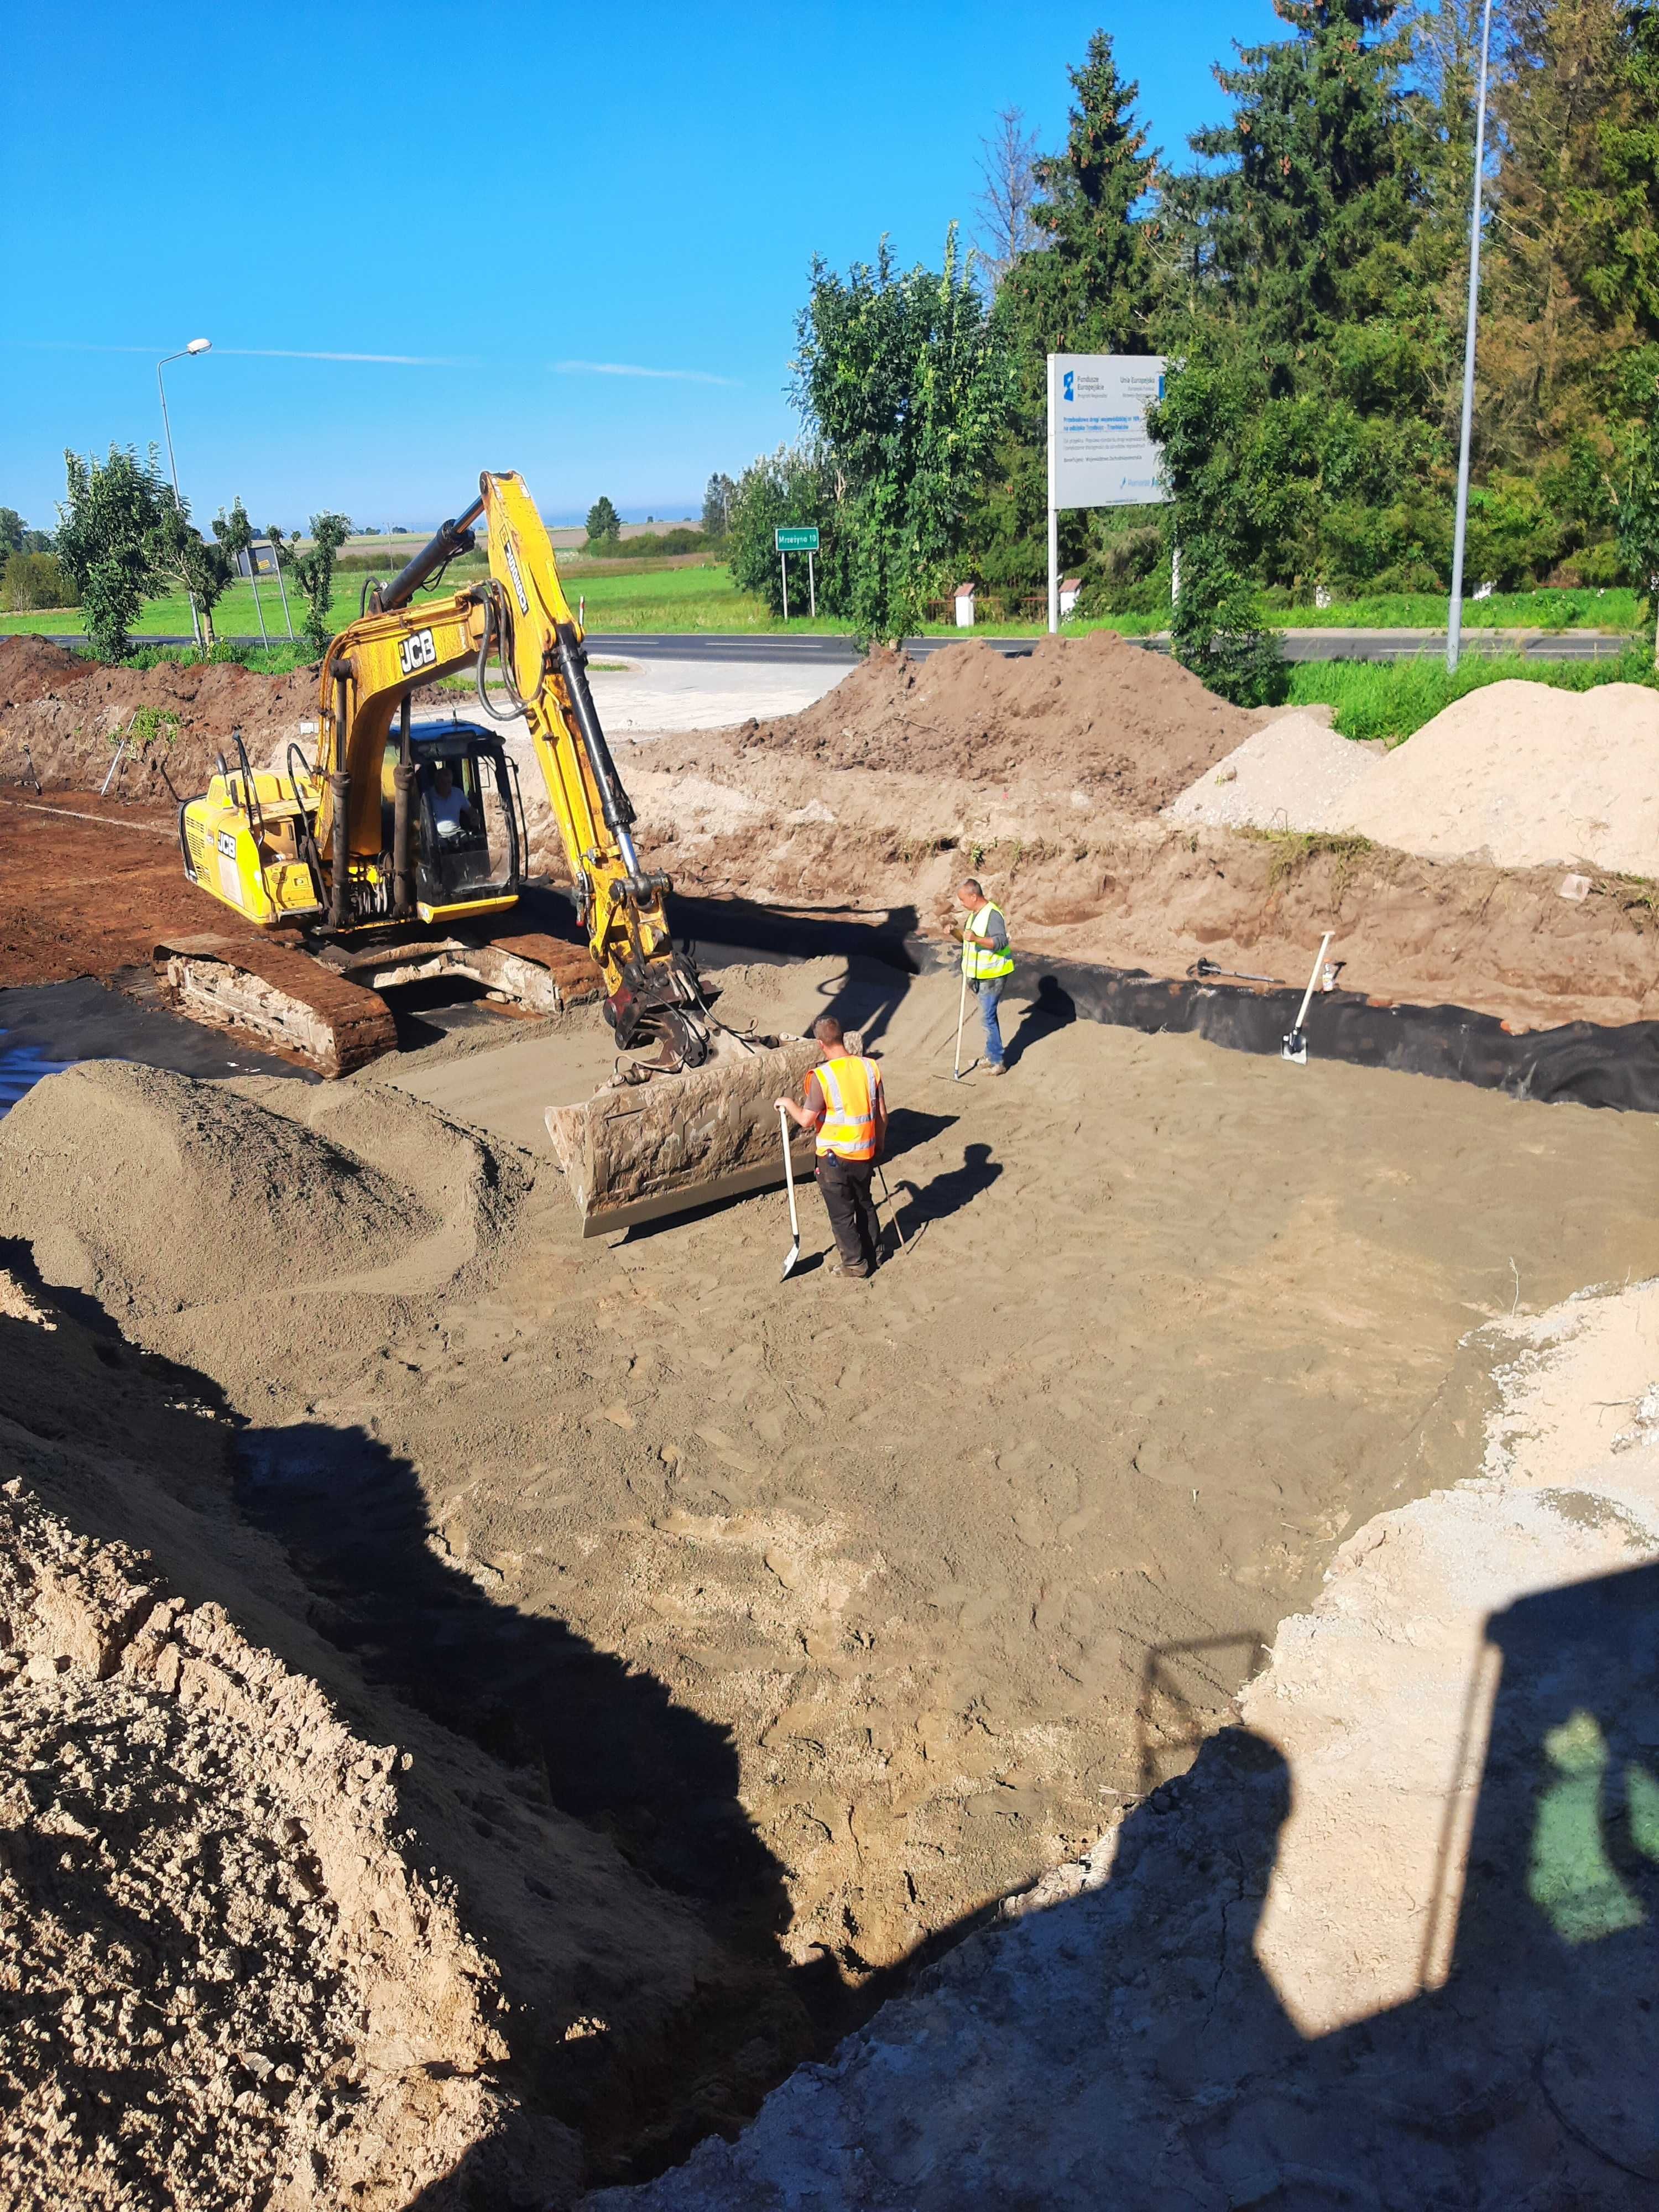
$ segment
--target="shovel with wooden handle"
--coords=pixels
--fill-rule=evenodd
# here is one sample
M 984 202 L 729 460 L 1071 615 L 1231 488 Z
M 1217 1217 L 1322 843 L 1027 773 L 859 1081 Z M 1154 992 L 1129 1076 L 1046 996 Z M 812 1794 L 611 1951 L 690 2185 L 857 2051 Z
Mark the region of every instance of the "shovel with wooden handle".
M 799 1261 L 800 1241 L 788 1119 L 783 1106 L 778 1108 L 783 1150 L 793 1242 L 782 1267 L 781 1280 L 787 1280 Z

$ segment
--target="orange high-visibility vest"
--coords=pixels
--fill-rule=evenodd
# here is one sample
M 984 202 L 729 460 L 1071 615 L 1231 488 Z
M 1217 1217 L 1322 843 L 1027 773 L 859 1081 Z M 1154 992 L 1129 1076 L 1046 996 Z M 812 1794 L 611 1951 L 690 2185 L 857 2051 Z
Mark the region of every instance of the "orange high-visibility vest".
M 881 1085 L 879 1073 L 873 1062 L 865 1058 L 848 1056 L 821 1063 L 813 1072 L 821 1085 L 827 1110 L 817 1133 L 817 1152 L 856 1162 L 873 1160 L 876 1151 L 875 1103 Z

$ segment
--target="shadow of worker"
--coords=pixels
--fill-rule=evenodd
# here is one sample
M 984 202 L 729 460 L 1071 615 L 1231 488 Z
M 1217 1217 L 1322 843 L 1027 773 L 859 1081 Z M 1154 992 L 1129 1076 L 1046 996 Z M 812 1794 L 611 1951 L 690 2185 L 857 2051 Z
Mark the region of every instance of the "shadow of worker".
M 1488 2081 L 1530 2106 L 1529 2153 L 1583 2195 L 1559 2201 L 1659 2204 L 1659 1566 L 1644 1565 L 1523 1596 L 1489 1620 L 1486 1632 L 1502 1662 L 1449 1981 L 1432 2003 L 1447 2027 L 1476 2022 Z
M 1029 982 L 1017 973 L 1010 995 L 1017 1001 L 1025 1000 L 1018 1025 L 1008 1037 L 1006 1047 L 1006 1065 L 1015 1067 L 1029 1049 L 1060 1029 L 1074 1024 L 1078 1018 L 1076 1001 L 1052 972 L 1044 972 L 1036 978 L 1035 994 L 1028 998 Z
M 1643 1566 L 1525 1595 L 1488 1620 L 1486 1636 L 1501 1663 L 1460 1903 L 1456 1904 L 1456 1807 L 1449 1805 L 1434 1890 L 1458 1916 L 1447 1979 L 1406 2003 L 1317 2039 L 1255 2098 L 1248 2133 L 1349 2189 L 1353 2202 L 1412 2212 L 1423 2204 L 1453 2204 L 1501 2212 L 1520 2203 L 1635 2212 L 1659 2203 L 1659 1566 Z M 1232 2179 L 1249 2144 L 1235 2113 L 1224 2158 L 1206 2160 L 1206 2171 Z M 1475 1739 L 1481 1698 L 1471 1692 L 1467 1734 Z M 1424 1947 L 1425 1971 L 1438 1944 L 1431 1928 Z

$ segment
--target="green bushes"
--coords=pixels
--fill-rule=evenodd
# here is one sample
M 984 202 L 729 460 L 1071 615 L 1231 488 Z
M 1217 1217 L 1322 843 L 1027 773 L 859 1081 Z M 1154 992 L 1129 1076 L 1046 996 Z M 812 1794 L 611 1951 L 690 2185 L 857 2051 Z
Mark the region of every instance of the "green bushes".
M 710 550 L 710 541 L 704 531 L 684 526 L 660 532 L 643 532 L 624 538 L 619 536 L 589 541 L 583 549 L 586 557 L 633 560 L 684 556 Z
M 0 574 L 0 603 L 8 613 L 78 606 L 80 597 L 53 553 L 19 552 L 9 555 Z

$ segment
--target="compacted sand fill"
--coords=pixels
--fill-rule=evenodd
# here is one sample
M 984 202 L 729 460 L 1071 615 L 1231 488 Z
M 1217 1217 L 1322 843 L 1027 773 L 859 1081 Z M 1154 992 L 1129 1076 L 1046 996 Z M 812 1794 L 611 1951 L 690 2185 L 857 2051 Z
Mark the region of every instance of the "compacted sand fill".
M 726 1013 L 790 1028 L 840 1005 L 883 1057 L 895 1119 L 888 1173 L 912 1247 L 866 1285 L 831 1273 L 817 1193 L 805 1191 L 803 1267 L 779 1283 L 788 1227 L 781 1194 L 614 1243 L 586 1241 L 547 1160 L 488 1127 L 496 1109 L 479 1070 L 498 1063 L 502 1117 L 523 1133 L 526 1097 L 586 1091 L 594 1046 L 587 1012 L 490 1050 L 440 1049 L 403 1071 L 422 1100 L 371 1082 L 307 1088 L 268 1078 L 226 1087 L 226 1113 L 291 1115 L 316 1158 L 319 1206 L 345 1158 L 410 1194 L 409 1268 L 377 1252 L 224 1291 L 224 1273 L 123 1308 L 123 1328 L 177 1358 L 188 1342 L 237 1417 L 240 1510 L 284 1545 L 327 1631 L 379 1686 L 500 1759 L 503 1806 L 531 1787 L 616 1839 L 630 1860 L 826 2028 L 845 2023 L 842 1997 L 1092 1841 L 1115 1807 L 1188 1759 L 1346 1531 L 1405 1492 L 1474 1470 L 1480 1438 L 1459 1343 L 1478 1321 L 1659 1262 L 1650 1124 L 1327 1064 L 1302 1068 L 1089 1025 L 1023 1024 L 1010 1077 L 950 1081 L 955 988 L 822 963 L 732 976 Z M 53 1236 L 89 1250 L 131 1161 L 88 1145 L 74 1173 L 40 1173 L 26 1118 L 0 1123 L 0 1218 L 52 1273 Z M 797 2051 L 753 2009 L 669 2060 L 670 2100 L 692 2058 L 741 2103 Z M 40 1085 L 35 1121 L 107 1079 L 88 1071 Z M 132 1251 L 106 1233 L 91 1286 L 131 1273 Z M 243 1234 L 232 1206 L 212 1225 L 227 1253 Z M 283 1194 L 283 1216 L 306 1237 L 305 1193 Z

